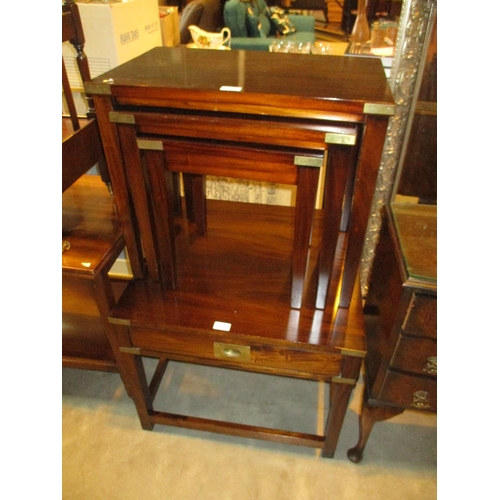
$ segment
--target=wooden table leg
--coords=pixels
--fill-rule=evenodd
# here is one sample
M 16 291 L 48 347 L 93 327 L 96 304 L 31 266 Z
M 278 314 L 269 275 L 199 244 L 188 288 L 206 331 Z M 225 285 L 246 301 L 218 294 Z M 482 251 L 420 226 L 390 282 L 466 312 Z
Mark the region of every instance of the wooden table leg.
M 319 177 L 319 169 L 312 167 L 299 167 L 297 170 L 298 174 L 294 233 L 294 242 L 292 260 L 292 278 L 291 307 L 297 309 L 301 307 L 307 264 L 314 214 L 317 189 Z
M 183 173 L 183 178 L 185 193 L 186 208 L 188 220 L 196 223 L 197 232 L 201 235 L 205 235 L 207 228 L 206 201 L 206 176 L 201 174 L 195 174 Z
M 321 456 L 328 458 L 333 458 L 336 448 L 352 391 L 358 379 L 363 358 L 359 357 L 345 356 L 341 377 L 334 380 L 330 383 L 330 398 L 329 411 L 327 421 L 325 428 L 325 441 Z
M 374 192 L 376 184 L 387 127 L 388 116 L 367 115 L 363 140 L 357 167 L 352 206 L 352 210 L 349 224 L 348 239 L 344 269 L 342 279 L 342 286 L 340 298 L 340 307 L 349 307 L 359 269 Z
M 123 382 L 129 395 L 134 401 L 141 425 L 144 430 L 153 430 L 154 426 L 154 421 L 149 417 L 153 410 L 153 398 L 149 389 L 142 359 L 138 354 L 140 350 L 132 347 L 130 339 L 128 327 L 116 324 L 110 324 L 113 339 L 118 347 L 119 366 L 123 368 L 121 373 Z
M 141 278 L 145 276 L 145 267 L 143 251 L 140 242 L 140 236 L 133 205 L 127 185 L 119 140 L 115 124 L 109 121 L 109 113 L 113 108 L 111 96 L 94 96 L 93 99 L 104 150 L 114 193 L 114 200 L 121 223 L 128 254 L 134 277 Z
M 155 250 L 157 257 L 157 276 L 166 289 L 175 289 L 177 284 L 177 275 L 174 214 L 176 202 L 176 196 L 174 185 L 173 173 L 166 170 L 163 151 L 153 150 L 146 150 L 142 152 L 148 169 L 150 190 L 151 194 L 151 209 L 153 217 L 152 225 L 155 231 L 156 236 L 154 240 Z
M 316 309 L 325 309 L 333 266 L 334 257 L 341 225 L 344 198 L 346 198 L 346 186 L 349 172 L 354 169 L 355 150 L 352 146 L 336 145 L 329 148 L 327 162 L 325 182 L 323 234 L 321 241 L 318 268 L 318 282 L 316 300 Z

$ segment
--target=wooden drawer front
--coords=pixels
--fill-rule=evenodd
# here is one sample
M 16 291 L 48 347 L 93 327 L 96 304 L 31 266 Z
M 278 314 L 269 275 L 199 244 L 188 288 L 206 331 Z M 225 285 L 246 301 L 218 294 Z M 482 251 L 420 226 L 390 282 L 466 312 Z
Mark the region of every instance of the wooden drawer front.
M 433 339 L 428 338 L 410 337 L 400 335 L 396 348 L 394 351 L 390 364 L 394 368 L 423 375 L 437 376 L 437 342 Z
M 388 370 L 378 399 L 392 404 L 410 409 L 414 409 L 435 412 L 437 411 L 437 380 L 429 377 L 421 377 L 402 374 Z
M 413 293 L 405 320 L 403 324 L 403 330 L 406 334 L 425 336 L 433 338 L 437 338 L 437 297 L 427 295 L 419 293 Z
M 244 344 L 239 340 L 224 339 L 208 335 L 194 335 L 182 333 L 174 333 L 156 332 L 145 329 L 134 328 L 131 332 L 131 337 L 133 345 L 142 349 L 171 355 L 174 360 L 176 355 L 201 358 L 215 361 L 222 366 L 240 364 L 251 365 L 253 370 L 258 371 L 259 366 L 268 370 L 284 373 L 295 372 L 323 375 L 330 377 L 340 375 L 343 356 L 339 354 L 295 349 L 270 345 L 254 344 Z

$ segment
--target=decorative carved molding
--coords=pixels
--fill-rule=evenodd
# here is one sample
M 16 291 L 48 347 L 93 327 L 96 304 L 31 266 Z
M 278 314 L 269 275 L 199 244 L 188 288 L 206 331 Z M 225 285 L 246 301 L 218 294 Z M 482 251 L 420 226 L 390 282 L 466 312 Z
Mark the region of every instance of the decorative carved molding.
M 403 145 L 412 110 L 413 98 L 418 79 L 421 58 L 424 50 L 427 37 L 432 22 L 437 0 L 404 0 L 402 8 L 394 59 L 389 82 L 395 101 L 396 107 L 394 116 L 390 119 L 382 156 L 376 188 L 371 208 L 371 214 L 366 233 L 360 270 L 362 293 L 366 297 L 373 258 L 379 235 L 381 223 L 381 210 L 384 205 L 390 202 L 393 190 L 394 183 L 400 160 Z

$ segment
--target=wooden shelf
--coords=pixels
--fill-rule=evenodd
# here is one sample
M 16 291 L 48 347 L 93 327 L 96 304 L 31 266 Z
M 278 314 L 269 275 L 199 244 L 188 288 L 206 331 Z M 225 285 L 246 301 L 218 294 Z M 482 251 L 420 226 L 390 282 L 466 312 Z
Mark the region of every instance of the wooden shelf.
M 177 331 L 184 335 L 199 334 L 206 335 L 210 342 L 224 334 L 213 329 L 214 322 L 218 321 L 231 324 L 231 335 L 240 337 L 242 342 L 251 339 L 276 346 L 338 352 L 340 348 L 365 354 L 365 341 L 358 287 L 349 313 L 350 325 L 348 330 L 339 326 L 340 319 L 331 296 L 328 301 L 332 307 L 323 311 L 315 309 L 317 248 L 322 226 L 322 210 L 317 210 L 309 259 L 312 265 L 306 280 L 306 293 L 301 310 L 290 309 L 288 295 L 291 279 L 291 259 L 293 236 L 293 208 L 207 200 L 207 233 L 203 236 L 198 235 L 193 224 L 178 220 L 180 224 L 176 238 L 178 256 L 179 283 L 177 290 L 162 290 L 160 284 L 146 280 L 133 280 L 111 314 L 111 322 L 138 325 L 142 328 L 163 329 L 168 332 Z M 334 274 L 340 274 L 345 248 L 345 238 L 341 235 L 334 266 Z
M 116 259 L 123 250 L 124 244 L 120 226 L 116 217 L 113 199 L 99 176 L 93 175 L 84 175 L 62 194 L 62 230 L 63 241 L 69 242 L 70 248 L 62 254 L 62 344 L 63 366 L 111 371 L 117 371 L 115 359 L 106 334 L 103 311 L 107 307 L 103 302 L 99 303 L 102 290 L 96 290 L 96 287 L 109 287 L 115 297 L 119 297 L 126 285 L 126 281 L 107 279 L 107 273 Z

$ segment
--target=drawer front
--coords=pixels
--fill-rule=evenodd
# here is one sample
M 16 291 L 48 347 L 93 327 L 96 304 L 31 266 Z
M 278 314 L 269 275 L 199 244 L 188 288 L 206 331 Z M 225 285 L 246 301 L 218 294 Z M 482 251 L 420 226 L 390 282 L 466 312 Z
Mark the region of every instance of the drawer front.
M 395 349 L 390 363 L 391 367 L 410 372 L 423 375 L 437 376 L 437 343 L 435 339 L 416 337 L 408 337 L 401 334 Z
M 198 358 L 208 360 L 213 364 L 221 366 L 232 366 L 245 365 L 249 370 L 271 372 L 286 374 L 308 374 L 331 377 L 340 375 L 343 356 L 335 353 L 311 351 L 258 343 L 245 343 L 236 338 L 219 338 L 211 335 L 191 334 L 172 332 L 158 332 L 146 329 L 132 328 L 131 333 L 131 339 L 134 347 L 168 355 L 171 359 Z
M 433 338 L 437 338 L 437 297 L 423 294 L 417 292 L 412 294 L 410 305 L 408 309 L 406 317 L 403 323 L 403 332 L 407 334 L 414 335 L 425 336 Z
M 437 380 L 432 378 L 407 375 L 402 374 L 388 370 L 386 374 L 384 382 L 382 386 L 380 395 L 377 399 L 399 406 L 406 408 L 433 412 L 437 412 Z

